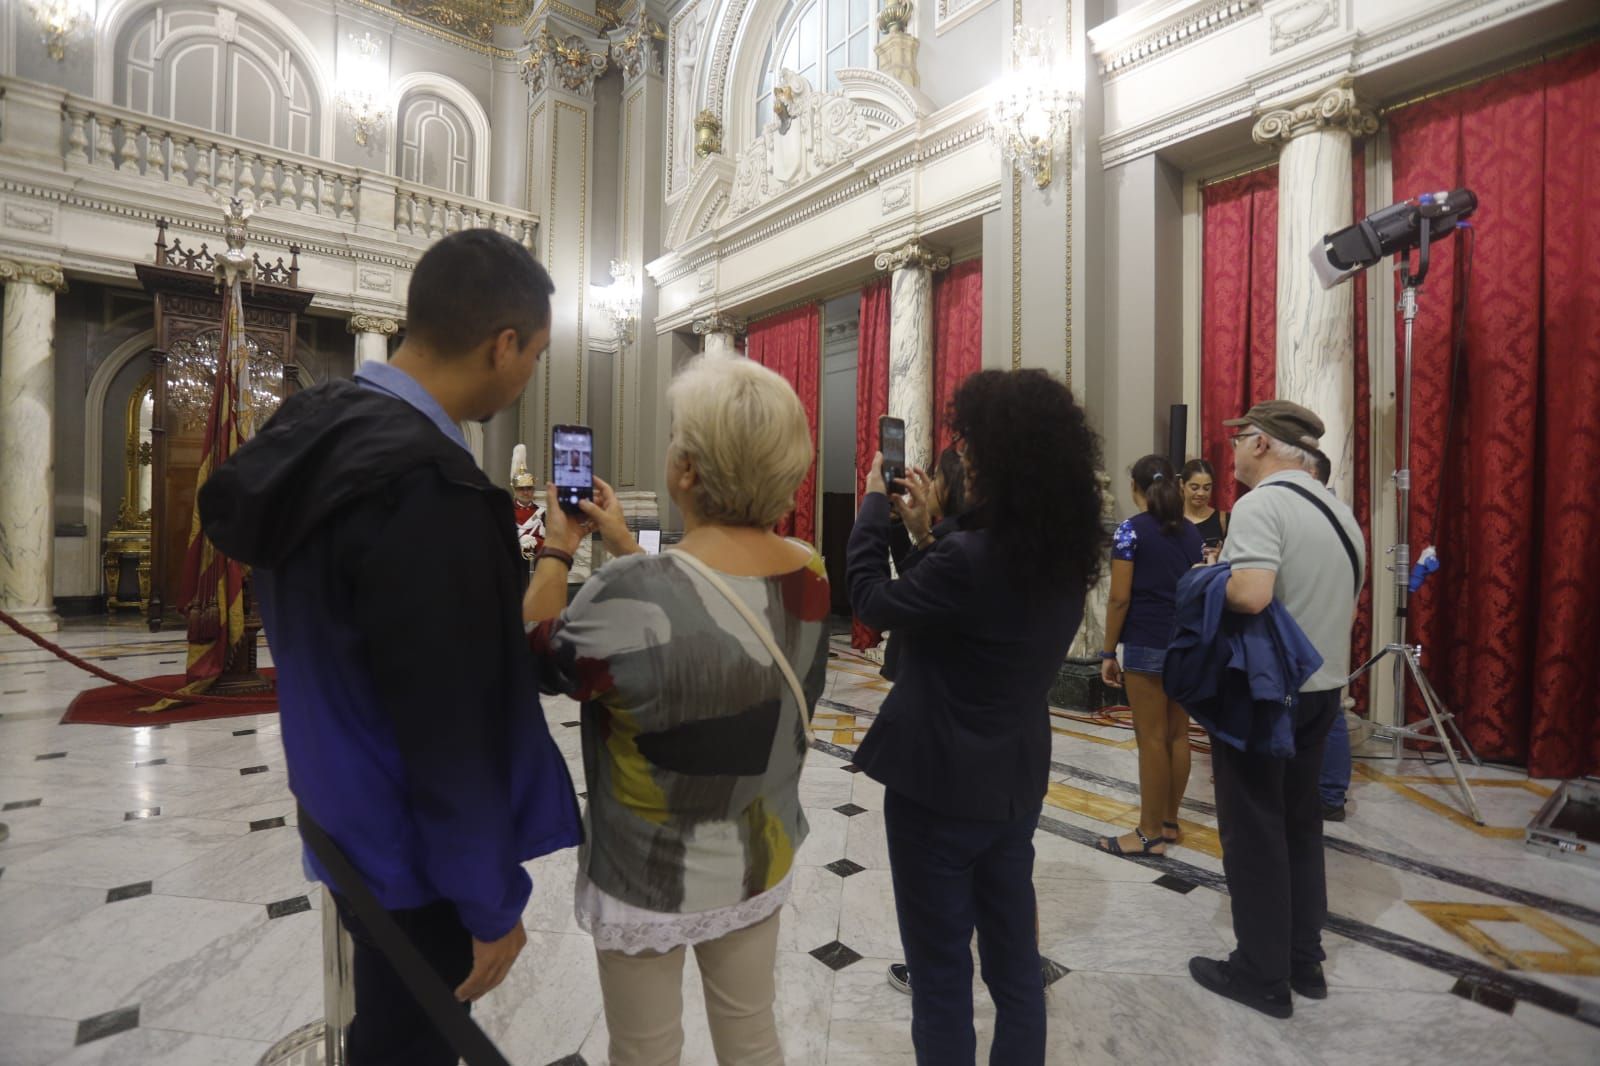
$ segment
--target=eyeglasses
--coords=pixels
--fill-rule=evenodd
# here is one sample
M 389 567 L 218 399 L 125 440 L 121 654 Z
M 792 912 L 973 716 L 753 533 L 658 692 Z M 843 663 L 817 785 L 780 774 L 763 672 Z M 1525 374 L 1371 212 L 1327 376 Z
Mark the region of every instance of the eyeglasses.
M 1234 435 L 1229 438 L 1232 445 L 1236 447 L 1241 440 L 1260 436 L 1260 432 L 1251 432 L 1249 433 L 1242 433 Z

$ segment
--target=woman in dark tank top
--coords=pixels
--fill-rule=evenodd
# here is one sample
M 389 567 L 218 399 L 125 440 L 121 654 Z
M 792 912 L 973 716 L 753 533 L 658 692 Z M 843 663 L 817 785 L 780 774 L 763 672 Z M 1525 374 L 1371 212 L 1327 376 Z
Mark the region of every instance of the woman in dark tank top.
M 1207 548 L 1219 549 L 1226 536 L 1228 513 L 1212 507 L 1215 479 L 1213 467 L 1205 459 L 1194 459 L 1186 464 L 1181 473 L 1185 515 L 1198 529 Z

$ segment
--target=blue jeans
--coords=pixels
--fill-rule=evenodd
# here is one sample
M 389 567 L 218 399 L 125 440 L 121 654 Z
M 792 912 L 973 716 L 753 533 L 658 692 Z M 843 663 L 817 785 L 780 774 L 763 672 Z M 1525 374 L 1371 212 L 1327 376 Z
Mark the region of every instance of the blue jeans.
M 1344 807 L 1352 775 L 1352 754 L 1347 722 L 1341 705 L 1328 732 L 1319 781 L 1319 792 L 1324 805 L 1332 807 Z
M 1044 1066 L 1046 1041 L 1046 1016 L 1035 925 L 1036 901 L 1032 885 L 1033 843 L 1041 807 L 1008 821 L 983 821 L 939 814 L 891 790 L 885 794 L 884 816 L 899 928 L 911 976 L 913 1008 L 912 1037 L 918 1066 L 974 1066 L 977 1044 L 973 1025 L 971 937 L 976 927 L 983 978 L 998 1009 L 990 1061 L 993 1066 Z

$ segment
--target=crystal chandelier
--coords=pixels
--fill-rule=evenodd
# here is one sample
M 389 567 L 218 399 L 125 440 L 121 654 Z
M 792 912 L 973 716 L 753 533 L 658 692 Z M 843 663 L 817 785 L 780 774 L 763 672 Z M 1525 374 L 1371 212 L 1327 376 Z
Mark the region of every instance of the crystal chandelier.
M 64 59 L 67 38 L 94 21 L 95 0 L 28 0 L 28 6 L 41 29 L 44 42 L 51 59 L 59 62 Z
M 169 402 L 184 429 L 204 429 L 212 407 L 221 338 L 221 328 L 212 328 L 177 342 L 170 349 L 167 375 Z M 247 384 L 241 399 L 241 412 L 249 424 L 242 429 L 248 434 L 250 427 L 261 426 L 276 409 L 282 399 L 284 363 L 281 354 L 269 346 L 260 345 L 255 338 L 247 334 L 245 341 L 247 352 Z
M 612 325 L 617 339 L 624 344 L 631 342 L 640 312 L 642 300 L 640 286 L 629 264 L 612 259 L 610 266 L 610 273 L 613 280 L 610 286 L 592 288 L 591 305 L 596 312 L 608 318 Z
M 388 79 L 379 57 L 382 43 L 368 32 L 358 37 L 350 35 L 350 48 L 343 57 L 337 98 L 339 106 L 349 117 L 354 128 L 355 144 L 366 147 L 374 133 L 381 129 L 387 118 Z
M 1029 28 L 1018 25 L 1013 33 L 1011 69 L 996 87 L 990 115 L 990 134 L 1006 161 L 1032 177 L 1037 188 L 1044 189 L 1052 182 L 1054 156 L 1065 148 L 1071 114 L 1082 107 L 1082 95 L 1066 87 L 1069 81 L 1067 70 L 1056 62 L 1053 46 L 1049 42 L 1049 29 Z

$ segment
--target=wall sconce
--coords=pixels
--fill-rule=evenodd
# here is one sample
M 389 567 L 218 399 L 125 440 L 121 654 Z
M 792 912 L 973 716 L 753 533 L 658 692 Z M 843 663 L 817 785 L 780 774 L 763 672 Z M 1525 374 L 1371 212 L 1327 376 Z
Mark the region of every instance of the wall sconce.
M 1010 165 L 1032 176 L 1037 189 L 1045 189 L 1052 181 L 1054 155 L 1064 147 L 1071 114 L 1082 107 L 1081 93 L 1062 87 L 1068 83 L 1068 69 L 1057 64 L 1047 29 L 1016 27 L 1012 40 L 1012 68 L 996 87 L 990 115 L 990 135 Z
M 95 12 L 95 0 L 28 0 L 28 6 L 42 33 L 42 39 L 52 60 L 61 61 L 65 58 L 67 38 L 93 23 Z
M 369 33 L 360 37 L 350 36 L 350 47 L 342 57 L 337 101 L 342 110 L 349 116 L 354 127 L 354 139 L 358 146 L 367 146 L 372 136 L 382 128 L 388 117 L 387 101 L 389 90 L 387 72 L 379 57 L 383 44 Z
M 640 313 L 642 298 L 640 285 L 628 263 L 612 260 L 610 264 L 611 286 L 591 286 L 590 305 L 594 314 L 607 318 L 611 323 L 617 340 L 625 345 L 632 341 Z

